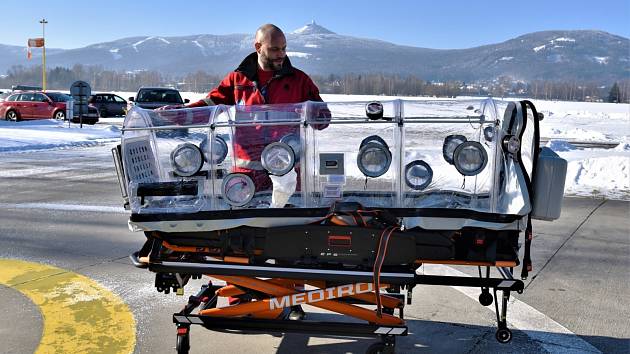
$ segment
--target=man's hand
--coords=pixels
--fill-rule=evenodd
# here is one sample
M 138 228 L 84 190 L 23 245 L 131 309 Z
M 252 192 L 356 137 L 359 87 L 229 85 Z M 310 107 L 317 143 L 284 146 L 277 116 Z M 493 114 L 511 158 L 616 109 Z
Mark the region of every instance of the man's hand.
M 321 130 L 327 128 L 332 117 L 332 113 L 328 108 L 326 104 L 322 104 L 318 104 L 312 109 L 310 117 L 306 117 L 312 122 L 313 121 L 322 122 L 322 124 L 313 124 L 314 129 Z M 295 110 L 296 113 L 301 116 L 304 114 L 304 110 L 302 106 L 298 106 Z
M 315 119 L 313 120 L 324 123 L 326 124 L 315 124 L 313 125 L 314 129 L 318 130 L 322 130 L 328 127 L 328 123 L 329 123 L 332 117 L 332 114 L 328 107 L 324 105 L 325 106 L 321 106 L 316 109 Z
M 155 110 L 160 110 L 158 111 L 165 110 L 170 110 L 175 109 L 186 108 L 185 105 L 178 104 L 176 105 L 167 105 L 156 108 Z
M 332 116 L 332 114 L 328 107 L 319 107 L 316 112 L 315 118 L 318 120 L 324 120 L 329 121 Z

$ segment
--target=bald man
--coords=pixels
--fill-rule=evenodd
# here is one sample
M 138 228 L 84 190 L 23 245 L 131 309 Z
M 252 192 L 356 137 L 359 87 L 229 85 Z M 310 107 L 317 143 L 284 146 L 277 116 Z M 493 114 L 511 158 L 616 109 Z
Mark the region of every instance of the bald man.
M 188 107 L 196 107 L 219 104 L 234 105 L 286 104 L 308 101 L 322 101 L 318 89 L 309 76 L 300 70 L 293 67 L 286 53 L 286 38 L 281 29 L 272 24 L 264 24 L 256 31 L 254 44 L 255 52 L 248 55 L 234 71 L 230 73 L 202 100 L 188 105 Z M 260 162 L 260 156 L 264 147 L 288 134 L 299 134 L 297 126 L 246 126 L 235 128 L 234 141 L 235 167 L 232 172 L 246 173 L 254 180 L 256 191 L 269 190 L 272 186 L 271 180 Z M 288 317 L 296 320 L 304 318 L 304 313 L 300 306 L 293 306 Z M 324 129 L 326 124 L 315 125 L 315 129 Z M 324 117 L 330 117 L 330 113 L 325 108 Z M 230 299 L 231 304 L 237 299 Z
M 217 104 L 240 105 L 296 103 L 307 101 L 322 101 L 318 89 L 309 76 L 302 71 L 292 66 L 290 61 L 286 54 L 286 38 L 281 29 L 272 24 L 264 24 L 256 31 L 254 44 L 255 52 L 247 56 L 235 70 L 227 75 L 216 88 L 211 91 L 204 99 L 187 106 L 194 107 Z
M 277 71 L 282 69 L 282 65 L 286 56 L 286 39 L 282 31 L 274 25 L 270 24 L 267 24 L 260 27 L 256 32 L 254 45 L 258 56 L 258 64 L 261 69 L 265 71 Z
M 290 61 L 286 54 L 286 38 L 281 29 L 272 24 L 264 24 L 256 31 L 254 43 L 255 52 L 248 55 L 234 71 L 230 73 L 203 99 L 186 106 L 197 107 L 216 104 L 237 105 L 285 104 L 298 103 L 308 101 L 322 101 L 318 89 L 309 76 L 302 71 L 292 66 Z M 233 171 L 247 174 L 254 180 L 257 191 L 271 189 L 272 184 L 260 161 L 261 151 L 271 142 L 278 141 L 285 135 L 297 132 L 297 126 L 278 126 L 270 127 L 254 126 L 235 129 L 234 143 L 235 167 Z M 323 124 L 314 127 L 321 130 L 327 126 Z M 329 113 L 323 116 L 329 117 Z

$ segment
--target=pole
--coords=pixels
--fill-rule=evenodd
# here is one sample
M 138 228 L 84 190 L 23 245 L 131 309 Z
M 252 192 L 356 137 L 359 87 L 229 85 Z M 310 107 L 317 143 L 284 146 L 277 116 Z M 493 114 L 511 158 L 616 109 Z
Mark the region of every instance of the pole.
M 46 91 L 46 53 L 45 49 L 46 45 L 45 36 L 45 25 L 49 22 L 44 19 L 38 22 L 42 24 L 42 37 L 44 40 L 44 44 L 42 48 L 43 52 L 42 53 L 42 87 L 43 91 Z

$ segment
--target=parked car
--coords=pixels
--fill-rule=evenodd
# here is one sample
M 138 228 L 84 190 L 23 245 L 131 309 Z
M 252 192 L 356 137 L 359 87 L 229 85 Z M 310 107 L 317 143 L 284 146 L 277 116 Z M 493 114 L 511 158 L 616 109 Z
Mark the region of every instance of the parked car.
M 111 116 L 117 116 L 126 115 L 127 101 L 121 97 L 117 95 L 109 93 L 99 93 L 91 95 L 88 101 L 90 104 L 97 108 L 100 117 L 103 118 Z
M 83 123 L 92 125 L 97 123 L 99 120 L 99 114 L 98 109 L 94 106 L 88 103 L 88 112 L 82 116 L 82 121 Z M 81 118 L 76 107 L 76 102 L 73 111 L 73 116 L 71 120 L 74 123 L 81 123 Z
M 5 101 L 0 102 L 0 117 L 4 117 L 4 119 L 17 121 L 31 119 L 47 119 L 51 118 L 63 120 L 67 119 L 66 114 L 66 102 L 71 100 L 71 96 L 63 93 L 55 92 L 21 92 L 10 95 Z M 88 106 L 88 114 L 84 116 L 83 122 L 89 124 L 95 124 L 98 120 L 98 112 L 95 106 Z M 72 119 L 73 122 L 79 122 L 79 118 L 76 113 Z
M 11 87 L 11 91 L 15 92 L 20 91 L 18 92 L 31 91 L 41 91 L 43 90 L 42 87 L 37 86 L 25 85 L 14 85 Z
M 149 87 L 145 88 L 140 88 L 135 97 L 129 97 L 129 101 L 134 102 L 139 107 L 147 109 L 153 109 L 168 105 L 179 105 L 190 102 L 189 99 L 182 100 L 182 98 L 178 90 L 170 88 L 152 88 Z
M 13 120 L 17 121 L 25 119 L 47 119 L 51 118 L 60 119 L 65 119 L 66 111 L 66 106 L 65 102 L 71 97 L 62 93 L 50 92 L 22 92 L 10 95 L 2 102 L 0 102 L 0 117 L 4 117 L 7 120 Z

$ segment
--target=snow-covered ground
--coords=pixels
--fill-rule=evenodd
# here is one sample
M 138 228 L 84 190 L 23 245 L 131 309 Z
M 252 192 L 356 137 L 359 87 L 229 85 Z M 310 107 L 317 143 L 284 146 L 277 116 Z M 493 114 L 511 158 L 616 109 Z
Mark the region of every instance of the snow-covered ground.
M 70 124 L 52 119 L 42 120 L 22 121 L 18 123 L 10 121 L 0 120 L 0 154 L 12 153 L 36 150 L 58 149 L 62 149 L 93 146 L 120 140 L 120 128 L 115 125 L 84 125 L 81 129 L 78 124 Z
M 546 116 L 541 123 L 541 135 L 547 145 L 568 161 L 568 170 L 564 193 L 571 195 L 603 197 L 614 199 L 630 200 L 630 104 L 618 104 L 551 101 L 533 100 L 536 108 Z M 81 130 L 77 125 L 51 120 L 41 120 L 16 123 L 14 122 L 0 121 L 0 155 L 34 150 L 57 149 L 92 146 L 119 140 L 122 118 L 110 118 L 93 127 L 85 125 Z M 387 96 L 333 95 L 323 95 L 324 101 L 348 101 L 387 100 L 396 98 Z M 571 143 L 582 141 L 619 144 L 614 149 L 592 148 L 579 148 Z M 203 94 L 183 92 L 182 96 L 194 101 L 206 96 Z M 134 93 L 118 92 L 121 97 L 132 97 Z M 419 99 L 413 97 L 403 99 Z
M 605 196 L 612 199 L 630 200 L 630 105 L 624 104 L 548 101 L 533 101 L 540 112 L 544 113 L 545 117 L 541 124 L 541 136 L 550 141 L 546 144 L 569 162 L 565 187 L 565 193 L 572 195 L 582 195 Z M 577 141 L 605 142 L 618 143 L 614 149 L 579 149 L 570 143 Z

